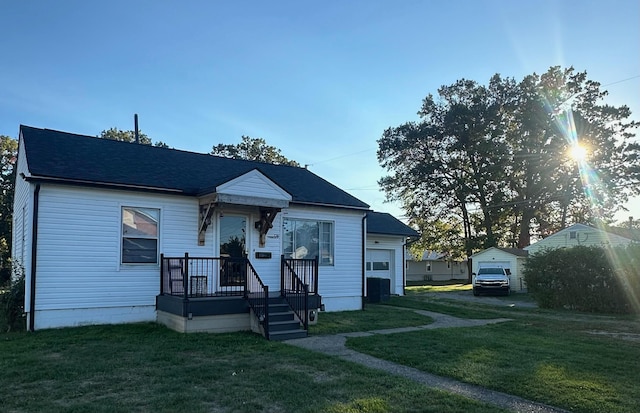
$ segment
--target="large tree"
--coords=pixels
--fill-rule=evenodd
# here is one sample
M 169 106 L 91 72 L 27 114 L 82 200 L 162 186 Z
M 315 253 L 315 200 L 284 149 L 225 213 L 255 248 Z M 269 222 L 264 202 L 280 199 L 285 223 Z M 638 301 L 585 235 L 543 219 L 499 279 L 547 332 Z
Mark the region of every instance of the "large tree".
M 102 131 L 98 136 L 99 138 L 120 141 L 132 143 L 135 143 L 135 132 L 130 130 L 120 130 L 117 128 L 112 128 Z M 138 143 L 146 145 L 151 145 L 152 141 L 147 135 L 139 131 L 138 136 Z M 161 141 L 157 141 L 153 146 L 168 148 L 169 146 L 165 143 Z
M 9 280 L 11 272 L 11 264 L 12 220 L 13 198 L 15 182 L 15 170 L 14 166 L 16 158 L 18 145 L 17 140 L 7 136 L 0 135 L 0 286 Z
M 242 135 L 242 141 L 238 144 L 219 144 L 213 147 L 211 154 L 214 155 L 236 159 L 240 159 L 251 160 L 275 164 L 295 166 L 300 166 L 297 162 L 289 159 L 282 155 L 281 150 L 273 146 L 267 144 L 265 140 L 261 138 L 253 138 Z
M 640 146 L 632 141 L 635 123 L 627 120 L 630 114 L 628 107 L 612 107 L 600 102 L 606 95 L 597 82 L 587 80 L 586 73 L 552 66 L 544 75 L 533 74 L 520 81 L 495 75 L 485 87 L 467 79 L 439 88 L 437 99 L 432 94 L 426 97 L 418 114 L 421 119 L 387 129 L 379 141 L 378 160 L 389 173 L 379 181 L 388 199 L 400 201 L 411 222 L 421 227 L 422 233 L 432 235 L 422 241 L 425 248 L 448 251 L 456 246 L 450 242 L 450 230 L 461 227 L 466 256 L 477 249 L 492 246 L 528 246 L 533 231 L 542 236 L 573 222 L 590 222 L 610 219 L 630 195 L 640 193 Z M 587 148 L 588 158 L 577 163 L 568 157 L 568 150 L 579 143 Z

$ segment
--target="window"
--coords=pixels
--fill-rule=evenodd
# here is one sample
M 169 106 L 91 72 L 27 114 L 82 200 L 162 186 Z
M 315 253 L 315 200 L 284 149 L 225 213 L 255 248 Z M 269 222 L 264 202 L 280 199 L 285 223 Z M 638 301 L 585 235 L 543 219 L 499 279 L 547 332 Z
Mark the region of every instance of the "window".
M 383 261 L 374 261 L 373 263 L 372 261 L 373 270 L 376 271 L 388 271 L 389 269 L 389 262 Z
M 283 227 L 283 250 L 285 257 L 300 259 L 311 259 L 317 256 L 320 265 L 334 265 L 333 236 L 333 223 L 331 222 L 285 218 Z
M 427 272 L 431 272 L 432 270 L 432 265 L 429 261 L 427 264 L 426 262 L 426 270 Z
M 122 207 L 122 263 L 139 263 L 158 264 L 158 233 L 159 209 L 127 207 Z
M 577 239 L 577 231 L 570 231 L 569 236 L 570 239 Z

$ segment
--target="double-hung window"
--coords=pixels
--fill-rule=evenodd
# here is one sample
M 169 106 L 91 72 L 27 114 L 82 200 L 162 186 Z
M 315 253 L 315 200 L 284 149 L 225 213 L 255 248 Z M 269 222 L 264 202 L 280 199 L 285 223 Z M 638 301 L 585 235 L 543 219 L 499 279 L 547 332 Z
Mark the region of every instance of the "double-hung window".
M 334 265 L 334 259 L 333 222 L 299 219 L 285 218 L 283 228 L 283 249 L 285 257 L 297 259 L 310 259 L 318 257 L 319 265 Z
M 159 209 L 130 207 L 122 207 L 122 254 L 121 258 L 123 264 L 158 264 L 158 228 L 160 212 Z

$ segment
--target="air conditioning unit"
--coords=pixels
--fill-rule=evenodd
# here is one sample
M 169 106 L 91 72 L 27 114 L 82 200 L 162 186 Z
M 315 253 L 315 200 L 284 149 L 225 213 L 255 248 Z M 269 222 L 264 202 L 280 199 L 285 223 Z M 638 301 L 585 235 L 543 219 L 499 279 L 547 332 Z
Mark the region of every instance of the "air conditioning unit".
M 318 315 L 319 313 L 318 309 L 309 309 L 307 317 L 308 325 L 316 325 L 318 320 Z

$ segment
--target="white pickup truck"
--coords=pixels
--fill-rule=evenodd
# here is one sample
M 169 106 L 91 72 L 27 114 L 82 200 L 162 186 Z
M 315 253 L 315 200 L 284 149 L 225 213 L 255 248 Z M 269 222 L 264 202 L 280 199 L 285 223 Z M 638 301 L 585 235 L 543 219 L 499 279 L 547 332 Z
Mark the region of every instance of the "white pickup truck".
M 504 268 L 498 267 L 488 267 L 486 268 L 480 268 L 477 275 L 474 275 L 473 280 L 473 294 L 476 296 L 483 292 L 501 293 L 504 295 L 509 295 L 510 291 L 510 280 Z

